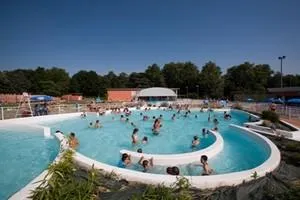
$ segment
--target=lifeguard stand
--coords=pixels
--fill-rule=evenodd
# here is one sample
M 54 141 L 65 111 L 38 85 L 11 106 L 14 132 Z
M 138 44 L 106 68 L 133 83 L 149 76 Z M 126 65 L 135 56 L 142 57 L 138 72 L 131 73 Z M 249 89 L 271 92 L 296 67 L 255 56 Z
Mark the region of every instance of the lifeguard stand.
M 19 105 L 17 110 L 16 115 L 15 117 L 17 118 L 21 116 L 22 117 L 26 117 L 31 116 L 32 118 L 33 114 L 30 102 L 30 97 L 27 92 L 23 92 L 21 99 L 19 103 Z

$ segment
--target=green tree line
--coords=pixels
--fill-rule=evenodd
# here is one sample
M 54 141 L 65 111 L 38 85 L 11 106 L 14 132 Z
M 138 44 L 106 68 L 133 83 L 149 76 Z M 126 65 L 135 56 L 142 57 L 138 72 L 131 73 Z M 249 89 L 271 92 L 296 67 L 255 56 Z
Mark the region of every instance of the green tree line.
M 92 97 L 99 96 L 105 96 L 107 88 L 136 88 L 161 87 L 180 88 L 179 94 L 183 96 L 188 94 L 189 98 L 204 97 L 218 98 L 223 97 L 232 98 L 236 94 L 265 94 L 268 87 L 280 87 L 280 78 L 281 76 L 279 72 L 274 72 L 268 64 L 256 64 L 247 62 L 228 68 L 224 74 L 219 66 L 212 62 L 207 62 L 201 68 L 191 62 L 171 62 L 161 66 L 155 64 L 149 65 L 144 72 L 133 72 L 129 74 L 123 72 L 118 74 L 111 71 L 106 74 L 98 74 L 94 71 L 90 71 L 82 70 L 70 76 L 66 70 L 55 67 L 48 69 L 39 66 L 35 70 L 31 69 L 20 69 L 9 71 L 0 71 L 0 93 L 21 93 L 25 91 L 35 94 L 45 94 L 55 96 L 59 96 L 69 93 L 80 93 L 86 96 Z M 288 87 L 293 86 L 300 86 L 300 75 L 289 75 L 283 76 L 283 84 Z

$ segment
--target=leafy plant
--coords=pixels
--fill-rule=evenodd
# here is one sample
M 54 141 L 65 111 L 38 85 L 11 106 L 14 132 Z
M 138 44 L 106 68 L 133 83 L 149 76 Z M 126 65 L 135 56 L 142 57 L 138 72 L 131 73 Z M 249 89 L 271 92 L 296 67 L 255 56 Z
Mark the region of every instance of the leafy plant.
M 262 116 L 261 114 L 262 119 L 268 120 L 274 123 L 278 123 L 279 122 L 279 118 L 278 114 L 273 111 L 267 110 L 263 111 L 262 112 Z
M 191 193 L 190 195 L 189 190 L 190 184 L 187 178 L 181 177 L 183 178 L 178 178 L 176 182 L 170 187 L 167 187 L 163 185 L 154 186 L 152 185 L 147 186 L 146 190 L 140 195 L 135 195 L 130 199 L 135 200 L 191 200 L 192 198 Z
M 251 178 L 256 179 L 259 177 L 256 171 L 251 175 Z
M 95 199 L 95 195 L 97 183 L 97 172 L 95 169 L 91 169 L 88 173 L 87 179 L 81 179 L 75 176 L 75 173 L 78 169 L 74 163 L 72 159 L 73 152 L 69 150 L 64 153 L 60 162 L 50 165 L 48 169 L 48 173 L 45 178 L 41 181 L 40 185 L 33 191 L 31 197 L 29 198 L 41 200 L 64 199 L 75 199 L 86 200 Z

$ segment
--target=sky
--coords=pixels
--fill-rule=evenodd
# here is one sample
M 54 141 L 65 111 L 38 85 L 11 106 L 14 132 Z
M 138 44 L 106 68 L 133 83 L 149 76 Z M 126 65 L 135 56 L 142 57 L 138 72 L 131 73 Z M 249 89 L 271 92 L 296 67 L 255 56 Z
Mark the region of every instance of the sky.
M 0 70 L 9 70 L 19 68 L 34 68 L 38 66 L 49 67 L 55 66 L 65 68 L 71 75 L 80 70 L 93 70 L 100 74 L 104 74 L 112 70 L 116 73 L 125 72 L 138 72 L 143 71 L 151 64 L 156 63 L 161 66 L 167 62 L 191 61 L 201 68 L 207 61 L 214 61 L 225 73 L 227 68 L 240 64 L 246 61 L 257 64 L 268 64 L 276 71 L 280 70 L 280 62 L 277 56 L 287 56 L 283 63 L 283 74 L 300 74 L 300 0 L 216 0 L 110 0 L 106 1 L 100 0 L 53 0 L 49 1 L 33 0 L 2 0 L 0 5 Z

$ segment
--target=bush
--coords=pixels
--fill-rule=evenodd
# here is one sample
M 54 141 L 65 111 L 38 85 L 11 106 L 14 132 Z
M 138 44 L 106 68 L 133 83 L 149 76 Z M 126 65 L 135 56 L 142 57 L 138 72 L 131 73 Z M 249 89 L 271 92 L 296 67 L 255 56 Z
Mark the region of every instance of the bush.
M 68 151 L 64 153 L 61 161 L 57 163 L 52 164 L 48 169 L 48 173 L 44 179 L 42 180 L 40 185 L 32 192 L 30 198 L 34 200 L 36 199 L 41 200 L 64 199 L 77 199 L 86 200 L 95 199 L 96 187 L 97 187 L 96 180 L 98 175 L 97 171 L 93 169 L 89 171 L 87 179 L 82 179 L 76 178 L 75 173 L 78 169 L 75 165 L 72 159 L 73 151 Z M 49 180 L 47 180 L 49 176 L 51 176 Z
M 154 186 L 152 185 L 147 186 L 146 190 L 140 195 L 135 195 L 130 199 L 135 200 L 143 200 L 147 199 L 156 200 L 191 200 L 192 196 L 189 191 L 190 184 L 186 178 L 182 177 L 183 178 L 178 178 L 176 182 L 171 187 L 167 187 L 163 185 Z
M 273 111 L 266 110 L 262 112 L 262 119 L 271 121 L 273 123 L 277 123 L 279 122 L 279 118 L 278 114 Z

